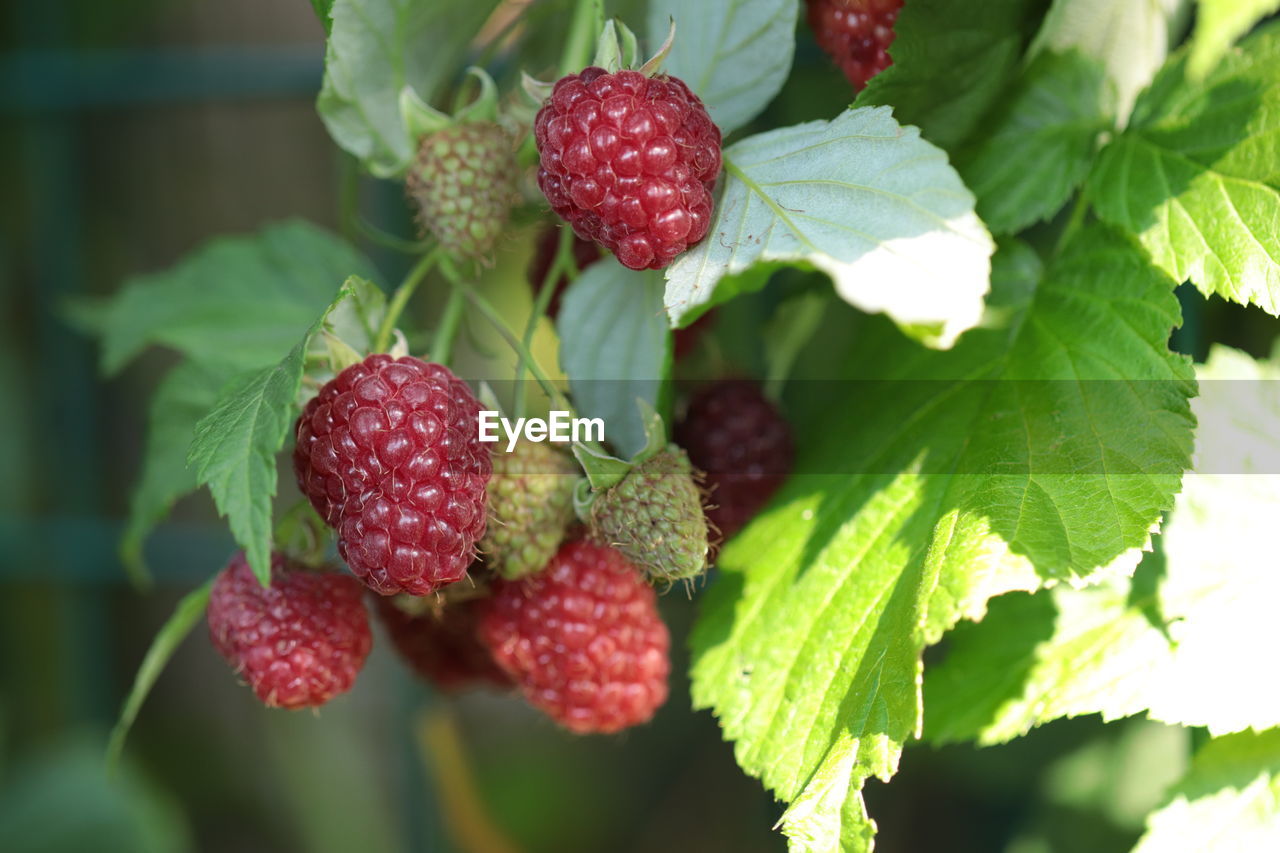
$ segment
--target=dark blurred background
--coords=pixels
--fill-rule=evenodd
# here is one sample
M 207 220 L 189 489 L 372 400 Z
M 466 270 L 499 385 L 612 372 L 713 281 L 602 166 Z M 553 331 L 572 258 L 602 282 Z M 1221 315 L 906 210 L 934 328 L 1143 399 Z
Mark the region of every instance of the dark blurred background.
M 682 641 L 695 609 L 679 594 L 663 600 L 678 648 L 672 699 L 653 724 L 614 739 L 566 736 L 516 701 L 482 694 L 446 700 L 411 680 L 379 644 L 355 690 L 316 714 L 266 711 L 236 682 L 198 627 L 162 676 L 130 735 L 123 772 L 109 782 L 100 769 L 104 741 L 149 641 L 182 594 L 224 563 L 233 546 L 203 495 L 186 500 L 150 541 L 156 588 L 145 595 L 128 586 L 115 552 L 130 489 L 137 476 L 147 397 L 170 360 L 152 352 L 109 383 L 98 378 L 95 346 L 64 321 L 68 298 L 112 293 L 128 275 L 165 268 L 215 234 L 249 232 L 272 220 L 299 215 L 341 233 L 341 195 L 353 192 L 364 216 L 405 234 L 409 228 L 399 187 L 361 177 L 329 139 L 312 106 L 322 72 L 323 32 L 306 0 L 16 0 L 0 11 L 0 170 L 5 194 L 0 232 L 0 399 L 7 401 L 0 447 L 0 846 L 9 851 L 560 851 L 776 851 L 786 846 L 771 828 L 782 811 L 755 781 L 742 776 L 710 715 L 689 710 Z M 1128 849 L 1141 830 L 1141 818 L 1184 765 L 1188 734 L 1139 720 L 1104 729 L 1095 719 L 1051 725 L 1012 746 L 998 749 L 912 747 L 891 787 L 870 782 L 868 796 L 883 851 L 1107 851 Z M 763 123 L 775 124 L 831 114 L 847 101 L 847 89 L 809 41 L 802 39 L 796 74 Z M 1265 355 L 1275 332 L 1273 320 L 1187 295 L 1188 323 L 1178 345 L 1201 354 L 1213 338 Z M 404 260 L 362 244 L 392 281 Z

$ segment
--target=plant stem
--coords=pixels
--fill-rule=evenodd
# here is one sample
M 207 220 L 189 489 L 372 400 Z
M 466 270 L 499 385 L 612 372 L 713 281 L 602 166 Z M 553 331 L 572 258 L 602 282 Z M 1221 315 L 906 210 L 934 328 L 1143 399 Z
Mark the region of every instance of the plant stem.
M 385 351 L 390 344 L 395 326 L 414 291 L 432 268 L 440 260 L 442 253 L 438 247 L 423 256 L 413 268 L 395 291 L 374 341 L 373 349 L 376 353 Z
M 568 274 L 573 263 L 572 251 L 573 235 L 571 228 L 566 227 L 561 230 L 556 253 L 542 281 L 524 331 L 523 342 L 526 349 L 532 350 L 532 343 L 539 321 L 546 313 L 560 277 Z M 525 407 L 524 364 L 522 360 L 516 365 L 513 408 L 517 417 L 524 417 L 526 413 Z
M 603 0 L 577 0 L 561 59 L 558 77 L 582 70 L 589 64 L 594 53 L 596 41 L 604 25 Z
M 389 233 L 368 222 L 357 215 L 352 217 L 349 224 L 358 234 L 376 245 L 405 254 L 415 255 L 423 252 L 430 248 L 432 241 L 429 237 L 422 240 L 408 240 Z
M 430 360 L 438 364 L 445 364 L 449 358 L 463 312 L 464 304 L 464 297 L 455 287 L 451 291 L 433 339 Z
M 571 412 L 571 407 L 561 391 L 552 382 L 530 351 L 516 335 L 493 305 L 471 285 L 461 280 L 453 266 L 446 260 L 441 265 L 442 270 L 455 289 L 463 294 L 472 304 L 494 327 L 512 348 L 554 403 Z

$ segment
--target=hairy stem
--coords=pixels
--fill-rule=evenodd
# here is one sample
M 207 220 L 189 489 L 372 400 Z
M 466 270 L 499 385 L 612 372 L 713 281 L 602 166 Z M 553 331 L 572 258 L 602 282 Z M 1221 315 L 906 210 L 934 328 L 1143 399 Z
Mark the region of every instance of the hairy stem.
M 433 339 L 430 360 L 438 364 L 445 364 L 449 358 L 463 313 L 464 304 L 464 297 L 456 288 L 451 290 L 449 297 L 439 322 Z
M 493 305 L 469 283 L 463 281 L 451 264 L 446 259 L 440 267 L 455 289 L 463 294 L 466 298 L 494 327 L 513 349 L 521 361 L 556 405 L 571 411 L 571 407 L 561 391 L 554 385 L 528 348 L 514 332 Z
M 584 69 L 589 64 L 595 51 L 595 43 L 604 25 L 603 0 L 577 0 L 574 10 L 559 67 L 559 77 Z
M 421 282 L 442 256 L 441 250 L 437 248 L 422 257 L 395 291 L 390 302 L 375 339 L 373 348 L 374 352 L 384 352 L 390 344 L 394 329 L 409 300 Z
M 549 304 L 554 294 L 556 283 L 562 275 L 572 275 L 574 263 L 572 253 L 573 233 L 570 228 L 564 227 L 560 234 L 556 253 L 542 281 L 524 331 L 523 342 L 526 349 L 532 350 L 532 343 L 540 319 L 546 315 Z M 514 395 L 513 408 L 517 417 L 523 417 L 527 414 L 525 409 L 526 397 L 524 385 L 524 362 L 517 363 L 514 379 Z

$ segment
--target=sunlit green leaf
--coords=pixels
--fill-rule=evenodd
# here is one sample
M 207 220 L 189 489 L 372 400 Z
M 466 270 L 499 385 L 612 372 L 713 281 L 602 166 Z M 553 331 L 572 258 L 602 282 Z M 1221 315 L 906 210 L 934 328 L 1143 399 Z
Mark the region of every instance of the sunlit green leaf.
M 1043 272 L 1028 249 L 1013 243 L 996 257 L 990 327 L 972 330 L 950 352 L 923 351 L 883 321 L 868 321 L 847 332 L 850 345 L 838 366 L 856 381 L 813 385 L 815 417 L 802 422 L 796 473 L 762 515 L 725 547 L 693 639 L 693 702 L 714 710 L 743 767 L 793 806 L 782 824 L 799 849 L 866 850 L 871 831 L 858 793 L 864 778 L 892 776 L 903 744 L 920 730 L 920 652 L 961 618 L 980 619 L 989 597 L 1055 580 L 1084 580 L 1147 543 L 1149 529 L 1171 504 L 1191 452 L 1191 422 L 1187 400 L 1195 391 L 1188 363 L 1166 349 L 1169 332 L 1179 319 L 1172 281 L 1149 265 L 1135 245 L 1102 227 L 1085 228 Z

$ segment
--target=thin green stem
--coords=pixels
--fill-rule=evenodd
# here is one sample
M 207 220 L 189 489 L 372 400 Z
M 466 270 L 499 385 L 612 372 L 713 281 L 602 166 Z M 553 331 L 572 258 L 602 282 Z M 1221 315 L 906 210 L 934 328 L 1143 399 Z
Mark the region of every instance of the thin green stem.
M 449 297 L 439 322 L 433 339 L 430 360 L 438 364 L 446 364 L 449 359 L 463 313 L 465 302 L 463 295 L 456 289 L 451 289 Z
M 533 339 L 540 319 L 546 314 L 560 277 L 570 273 L 570 268 L 574 265 L 572 252 L 573 234 L 571 228 L 565 227 L 560 234 L 556 253 L 541 283 L 522 337 L 524 346 L 531 351 Z M 524 383 L 524 365 L 522 361 L 516 365 L 513 408 L 517 417 L 524 417 L 526 413 L 525 405 L 526 399 Z
M 434 241 L 430 237 L 420 240 L 408 240 L 389 233 L 367 222 L 358 216 L 354 216 L 349 224 L 358 234 L 376 245 L 405 254 L 417 255 L 429 249 Z
M 423 279 L 442 257 L 441 249 L 436 248 L 422 257 L 395 291 L 390 302 L 375 339 L 373 348 L 375 352 L 384 352 L 389 347 L 396 324 L 409 300 Z
M 554 404 L 570 411 L 571 407 L 561 391 L 554 385 L 531 352 L 517 336 L 494 306 L 470 284 L 463 281 L 447 258 L 441 265 L 441 269 L 456 291 L 461 292 L 466 298 L 494 327 L 512 348 Z
M 575 6 L 560 63 L 559 77 L 580 71 L 588 65 L 595 52 L 595 45 L 604 24 L 603 0 L 576 0 Z

